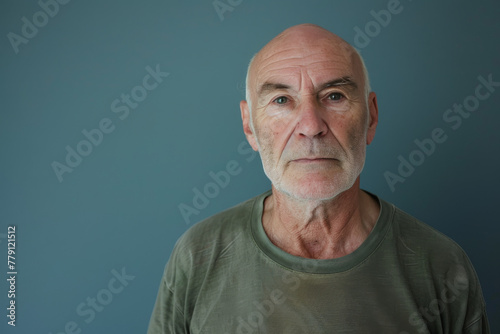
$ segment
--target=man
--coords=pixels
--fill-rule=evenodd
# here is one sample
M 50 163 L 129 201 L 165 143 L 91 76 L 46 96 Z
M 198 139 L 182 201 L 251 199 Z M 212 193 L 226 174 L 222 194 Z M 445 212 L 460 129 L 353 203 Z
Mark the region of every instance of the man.
M 148 333 L 395 333 L 490 333 L 481 289 L 472 265 L 461 248 L 448 238 L 388 203 L 360 189 L 360 176 L 364 163 L 366 146 L 373 141 L 378 119 L 376 94 L 370 91 L 367 72 L 357 51 L 339 37 L 317 26 L 306 24 L 289 28 L 273 39 L 252 59 L 247 76 L 247 98 L 240 103 L 244 132 L 252 148 L 260 153 L 264 169 L 272 184 L 272 190 L 195 225 L 180 238 L 166 267 L 151 320 Z

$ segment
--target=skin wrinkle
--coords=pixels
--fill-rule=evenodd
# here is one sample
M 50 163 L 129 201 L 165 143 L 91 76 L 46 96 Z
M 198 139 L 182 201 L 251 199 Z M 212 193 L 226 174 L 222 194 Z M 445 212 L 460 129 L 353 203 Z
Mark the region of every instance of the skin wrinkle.
M 323 91 L 327 90 L 330 88 L 335 88 L 344 89 L 351 93 L 358 88 L 357 83 L 348 76 L 343 76 L 345 77 L 330 80 L 326 83 L 321 85 L 313 94 L 304 94 L 304 96 L 313 95 L 317 95 Z M 266 82 L 262 84 L 258 90 L 258 106 L 262 105 L 261 101 L 266 99 L 268 95 L 277 94 L 281 91 L 285 92 L 288 90 L 293 90 L 291 86 L 280 83 L 276 83 Z
M 378 113 L 375 93 L 366 94 L 368 83 L 362 61 L 349 45 L 337 36 L 319 27 L 311 25 L 299 25 L 286 30 L 261 49 L 250 64 L 247 79 L 247 97 L 258 103 L 251 107 L 245 100 L 240 103 L 245 134 L 252 148 L 260 153 L 265 173 L 272 182 L 272 195 L 265 199 L 262 220 L 265 232 L 275 245 L 293 255 L 312 258 L 336 258 L 351 253 L 366 239 L 377 219 L 379 210 L 378 203 L 369 195 L 359 189 L 359 175 L 364 165 L 366 147 L 373 139 L 378 118 Z M 263 94 L 261 88 L 266 83 L 283 86 Z M 347 77 L 353 82 L 324 87 L 333 80 L 345 81 Z M 340 99 L 330 100 L 331 92 L 338 92 L 345 96 Z M 278 104 L 275 99 L 279 96 L 287 97 Z
M 304 149 L 304 153 L 297 153 L 293 155 L 296 156 L 298 158 L 302 156 L 303 157 L 310 155 L 314 155 L 315 153 L 305 153 L 305 151 Z M 316 153 L 317 156 L 318 155 L 323 155 L 328 156 L 332 154 L 322 153 Z M 340 147 L 345 155 L 347 155 L 347 153 L 343 147 L 341 145 Z M 258 143 L 260 147 L 259 150 L 262 150 L 262 145 L 261 145 Z M 282 159 L 284 157 L 280 156 L 278 160 L 278 161 Z M 307 96 L 313 95 L 315 94 L 304 94 Z M 284 148 L 283 152 L 287 152 L 285 146 L 285 150 Z M 291 136 L 293 133 L 293 131 L 291 131 L 290 134 Z M 322 150 L 330 148 L 328 147 L 326 147 Z M 330 128 L 329 131 L 333 133 L 333 130 L 332 132 Z M 285 141 L 288 143 L 289 141 L 290 140 Z M 337 144 L 339 144 L 338 142 L 337 140 Z M 274 166 L 275 168 L 278 166 Z M 292 130 L 296 130 L 296 127 L 295 129 Z M 296 125 L 299 126 L 299 124 Z M 334 138 L 335 140 L 337 139 L 335 138 Z M 311 149 L 308 150 L 311 151 Z M 289 159 L 288 156 L 287 159 Z M 262 108 L 257 108 L 260 109 Z M 314 150 L 317 151 L 319 150 Z M 290 159 L 292 158 L 291 156 Z
M 300 120 L 295 127 L 299 127 L 301 125 Z M 279 163 L 279 160 L 281 160 L 282 157 L 280 155 L 279 159 L 275 162 L 278 163 Z M 263 146 L 259 143 L 260 141 L 259 139 L 258 144 L 261 148 Z M 287 148 L 286 146 L 284 149 L 284 152 L 286 152 Z M 303 75 L 300 77 L 304 78 L 305 76 Z M 287 144 L 291 142 L 289 141 L 287 141 Z M 290 135 L 291 134 L 294 132 L 292 131 L 291 131 Z M 300 85 L 303 86 L 307 84 L 305 84 Z M 293 129 L 292 130 L 296 130 L 296 129 L 297 128 Z M 342 145 L 341 148 L 343 149 Z M 333 133 L 333 131 L 330 132 Z M 308 95 L 310 95 L 309 93 Z M 336 139 L 335 137 L 334 139 Z M 275 167 L 277 167 L 276 165 Z
M 358 57 L 361 62 L 363 75 L 365 84 L 366 85 L 365 89 L 365 93 L 368 97 L 369 92 L 371 91 L 370 86 L 368 73 L 366 67 L 362 58 L 358 51 L 346 42 L 344 41 L 340 45 L 341 50 L 349 55 L 347 57 Z M 255 60 L 258 54 L 255 54 L 251 59 L 248 66 L 247 70 L 247 74 L 245 82 L 246 90 L 245 88 L 246 94 L 245 92 L 247 102 L 251 105 L 251 100 L 249 88 L 250 71 Z M 275 39 L 279 40 L 283 38 L 280 34 Z M 251 107 L 250 110 L 251 112 Z
M 314 255 L 318 253 L 315 250 L 323 248 L 323 244 L 318 238 L 314 238 L 313 241 L 308 244 L 303 240 L 305 240 L 304 236 L 308 236 L 313 233 L 308 233 L 307 229 L 311 223 L 313 225 L 315 220 L 328 214 L 320 211 L 322 210 L 317 208 L 313 210 L 313 216 L 301 227 L 303 228 L 295 229 L 291 228 L 285 224 L 281 223 L 281 227 L 288 231 L 286 238 L 292 238 L 293 241 L 299 243 L 305 251 L 303 252 L 289 252 L 293 255 L 309 258 L 319 258 Z M 336 255 L 334 258 L 347 255 L 353 251 L 364 239 L 354 239 L 346 243 L 340 242 L 353 231 L 355 227 L 346 224 L 339 230 L 335 233 L 332 239 L 333 243 L 338 246 L 335 250 Z M 273 241 L 278 245 L 287 243 L 282 238 L 280 233 L 275 233 L 275 229 L 272 224 L 266 233 L 277 236 Z M 326 235 L 330 235 L 331 229 L 329 225 L 321 225 L 322 230 L 320 232 Z M 355 215 L 354 208 L 353 210 L 345 212 L 345 219 L 350 219 Z M 362 227 L 367 234 L 371 231 L 371 227 L 367 225 Z M 272 210 L 272 206 L 268 209 Z M 273 210 L 272 212 L 277 212 Z

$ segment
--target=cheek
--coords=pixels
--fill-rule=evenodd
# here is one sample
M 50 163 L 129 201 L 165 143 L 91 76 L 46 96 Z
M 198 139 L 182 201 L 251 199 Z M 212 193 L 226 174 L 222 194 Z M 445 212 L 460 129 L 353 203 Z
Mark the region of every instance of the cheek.
M 264 124 L 260 124 L 255 129 L 257 136 L 261 158 L 269 168 L 271 166 L 276 166 L 280 163 L 280 159 L 288 142 L 287 127 L 283 122 L 275 121 L 271 121 Z
M 365 119 L 361 119 L 356 122 L 354 126 L 350 128 L 347 134 L 348 136 L 349 144 L 351 148 L 351 150 L 356 151 L 364 151 L 364 147 L 366 144 L 366 134 Z
M 359 144 L 361 140 L 361 133 L 359 133 L 359 129 L 351 129 L 348 134 L 349 145 L 351 150 L 354 151 L 356 151 L 359 146 Z
M 277 118 L 264 118 L 266 119 L 261 119 L 255 129 L 260 142 L 263 144 L 267 144 L 271 147 L 279 147 L 282 143 L 287 132 L 288 122 L 285 120 Z
M 336 117 L 328 124 L 331 124 L 331 130 L 339 142 L 346 150 L 353 151 L 358 151 L 360 146 L 365 143 L 365 138 L 366 132 L 365 125 L 366 119 L 362 117 L 358 118 L 354 117 L 344 117 Z

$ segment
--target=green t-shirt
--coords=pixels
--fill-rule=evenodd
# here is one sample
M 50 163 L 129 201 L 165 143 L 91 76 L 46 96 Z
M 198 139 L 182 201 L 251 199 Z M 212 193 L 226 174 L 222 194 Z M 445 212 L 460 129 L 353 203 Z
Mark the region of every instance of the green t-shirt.
M 335 259 L 317 260 L 298 257 L 287 253 L 275 246 L 266 235 L 261 222 L 264 198 L 271 194 L 267 192 L 194 225 L 178 240 L 164 273 L 147 334 L 182 333 L 245 334 L 256 333 L 378 333 L 388 334 L 429 333 L 490 333 L 481 289 L 475 272 L 467 256 L 457 244 L 447 237 L 379 198 L 381 208 L 379 217 L 371 233 L 358 249 L 348 255 Z

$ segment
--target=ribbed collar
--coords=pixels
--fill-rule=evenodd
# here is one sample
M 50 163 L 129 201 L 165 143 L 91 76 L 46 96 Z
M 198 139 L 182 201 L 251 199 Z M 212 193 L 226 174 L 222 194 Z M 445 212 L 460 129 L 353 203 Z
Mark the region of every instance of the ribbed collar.
M 253 239 L 262 252 L 273 261 L 289 269 L 296 271 L 315 274 L 328 274 L 337 273 L 349 270 L 355 267 L 361 263 L 374 253 L 383 240 L 392 223 L 394 212 L 394 206 L 373 195 L 379 201 L 380 207 L 380 212 L 376 224 L 366 239 L 355 251 L 345 256 L 334 259 L 324 259 L 320 260 L 304 258 L 292 255 L 275 246 L 270 240 L 264 230 L 262 222 L 262 217 L 264 201 L 272 192 L 270 190 L 256 197 L 254 204 L 250 221 Z

